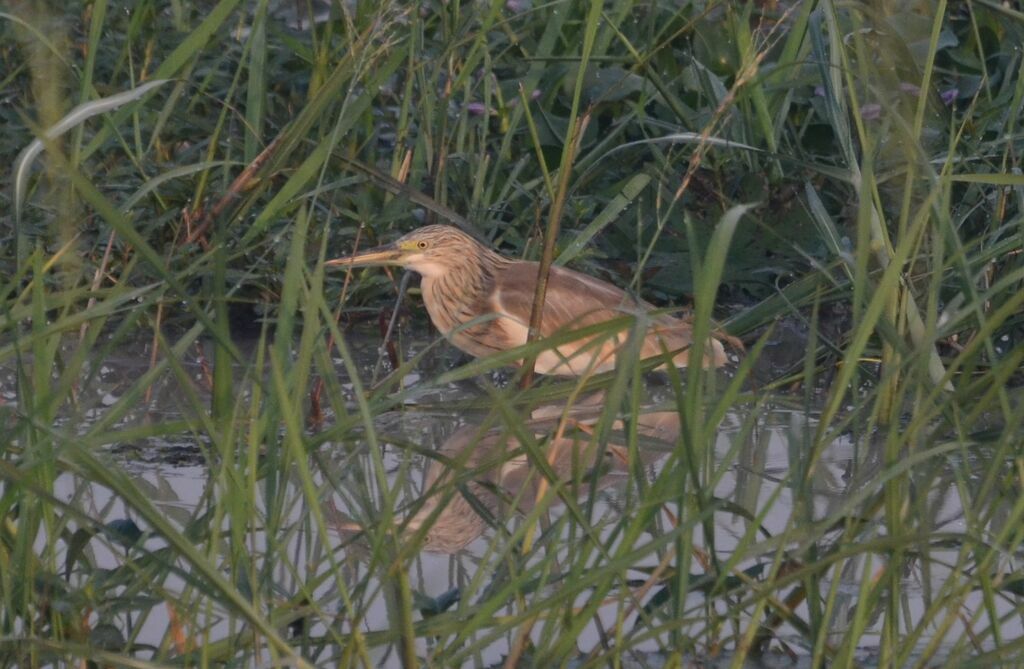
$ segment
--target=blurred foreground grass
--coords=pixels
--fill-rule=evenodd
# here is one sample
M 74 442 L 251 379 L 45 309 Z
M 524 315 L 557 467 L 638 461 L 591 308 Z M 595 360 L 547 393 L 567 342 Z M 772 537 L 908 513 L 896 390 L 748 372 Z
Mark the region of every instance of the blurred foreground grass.
M 797 653 L 814 666 L 854 666 L 866 648 L 877 666 L 1013 666 L 1024 661 L 1022 622 L 1024 271 L 1023 12 L 1016 2 L 614 2 L 286 3 L 195 0 L 59 3 L 18 0 L 0 10 L 0 153 L 6 166 L 0 202 L 0 426 L 0 654 L 16 664 L 254 664 L 454 666 L 482 664 L 486 648 L 501 647 L 506 665 L 618 666 L 634 650 L 659 651 L 666 664 L 719 655 L 735 667 L 770 649 Z M 435 221 L 469 224 L 507 254 L 537 258 L 546 235 L 557 234 L 555 260 L 627 287 L 660 305 L 692 303 L 705 328 L 710 314 L 751 345 L 731 379 L 692 369 L 669 375 L 662 404 L 682 417 L 680 434 L 654 477 L 634 466 L 622 517 L 598 516 L 586 481 L 560 481 L 544 466 L 547 441 L 521 427 L 531 407 L 569 406 L 598 386 L 607 393 L 592 437 L 600 449 L 617 440 L 635 455 L 645 382 L 636 363 L 603 378 L 496 389 L 486 380 L 502 359 L 445 368 L 438 342 L 380 379 L 359 372 L 346 328 L 393 300 L 398 277 L 380 271 L 328 276 L 321 261 Z M 423 535 L 394 529 L 411 508 L 403 476 L 413 456 L 435 445 L 395 443 L 376 428 L 388 412 L 437 410 L 430 392 L 477 378 L 476 419 L 513 437 L 550 490 L 526 517 L 490 532 L 484 550 L 452 567 L 461 582 L 458 597 L 427 599 L 410 581 Z M 792 499 L 784 529 L 769 536 L 759 527 L 775 503 L 748 507 L 715 494 L 781 389 L 814 418 L 791 432 L 789 467 L 778 487 Z M 187 435 L 200 445 L 210 476 L 192 514 L 174 519 L 156 506 L 108 449 L 166 435 Z M 812 500 L 822 456 L 840 438 L 854 443 L 854 487 L 846 501 L 823 512 Z M 149 342 L 147 365 L 125 392 L 100 405 L 83 401 L 106 361 L 140 340 Z M 87 482 L 125 509 L 119 523 L 59 492 L 68 476 Z M 144 418 L 155 383 L 171 377 L 180 390 L 174 419 Z M 338 496 L 366 532 L 360 540 L 343 539 L 326 502 Z M 735 546 L 718 547 L 713 525 L 724 515 L 742 519 Z M 760 354 L 788 348 L 791 366 L 751 377 Z M 938 490 L 955 489 L 956 523 L 939 515 Z M 726 458 L 715 450 L 723 420 L 736 418 Z M 156 642 L 139 637 L 147 619 L 167 616 Z M 207 344 L 200 374 L 185 366 L 198 342 Z M 242 335 L 258 342 L 251 358 L 238 349 Z M 431 370 L 410 387 L 401 380 L 415 370 Z M 458 479 L 435 493 L 463 495 Z

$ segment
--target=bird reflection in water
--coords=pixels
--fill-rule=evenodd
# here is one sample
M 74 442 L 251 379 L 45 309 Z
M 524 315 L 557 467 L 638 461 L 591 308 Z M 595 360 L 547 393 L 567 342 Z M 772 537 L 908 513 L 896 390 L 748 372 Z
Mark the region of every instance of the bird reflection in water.
M 457 553 L 480 535 L 491 525 L 502 527 L 512 512 L 528 513 L 550 483 L 515 437 L 505 429 L 493 429 L 481 434 L 479 425 L 468 425 L 455 432 L 440 448 L 427 473 L 424 487 L 425 501 L 413 515 L 402 523 L 410 537 L 422 536 L 423 550 L 445 553 Z M 564 422 L 560 420 L 561 406 L 538 409 L 524 426 L 543 447 L 542 454 L 558 482 L 566 485 L 566 495 L 583 496 L 593 489 L 601 489 L 625 480 L 630 471 L 629 450 L 623 443 L 623 421 L 615 421 L 607 444 L 602 450 L 592 430 L 600 418 L 599 408 L 595 407 Z M 638 415 L 637 426 L 641 466 L 652 464 L 666 454 L 680 434 L 679 414 L 675 411 L 654 411 Z

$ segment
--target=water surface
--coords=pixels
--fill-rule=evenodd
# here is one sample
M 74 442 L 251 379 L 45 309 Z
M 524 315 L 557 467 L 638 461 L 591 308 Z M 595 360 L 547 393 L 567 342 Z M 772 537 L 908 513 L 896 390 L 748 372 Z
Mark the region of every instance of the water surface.
M 254 526 L 233 529 L 225 495 L 238 493 L 237 482 L 227 483 L 223 456 L 196 432 L 156 433 L 107 445 L 100 456 L 129 476 L 135 487 L 184 533 L 217 528 L 228 551 L 213 558 L 243 591 L 253 573 L 272 574 L 274 606 L 313 605 L 292 617 L 290 632 L 319 640 L 317 662 L 334 661 L 343 648 L 328 641 L 348 634 L 343 599 L 354 599 L 367 614 L 358 623 L 365 634 L 389 629 L 386 601 L 391 586 L 366 575 L 380 573 L 360 528 L 387 517 L 376 503 L 395 491 L 394 523 L 405 525 L 398 537 L 412 547 L 409 576 L 421 608 L 440 607 L 469 617 L 490 588 L 500 586 L 507 551 L 522 550 L 524 519 L 550 491 L 528 455 L 516 434 L 484 411 L 452 411 L 455 401 L 487 399 L 484 388 L 503 379 L 487 378 L 429 390 L 374 418 L 385 478 L 375 478 L 374 456 L 359 435 L 322 442 L 309 459 L 318 515 L 311 512 L 309 489 L 294 471 L 255 484 Z M 728 413 L 715 433 L 713 466 L 704 479 L 719 510 L 711 516 L 712 536 L 694 529 L 697 552 L 686 561 L 694 578 L 700 577 L 711 549 L 721 565 L 737 553 L 743 558 L 728 569 L 755 579 L 775 565 L 782 546 L 796 556 L 782 567 L 796 570 L 807 556 L 801 535 L 826 547 L 831 533 L 819 526 L 841 518 L 853 523 L 885 474 L 879 447 L 870 435 L 839 434 L 820 453 L 812 470 L 805 467 L 807 445 L 818 428 L 816 412 L 801 393 L 794 397 L 780 395 Z M 578 506 L 591 530 L 614 542 L 623 520 L 636 513 L 638 487 L 652 484 L 664 467 L 677 467 L 680 426 L 666 379 L 653 376 L 634 442 L 624 424 L 612 425 L 607 444 L 593 438 L 602 399 L 578 400 L 568 413 L 564 403 L 536 407 L 521 416 L 521 432 L 534 438 L 565 487 L 558 493 Z M 93 630 L 115 628 L 138 647 L 169 648 L 177 615 L 203 626 L 207 643 L 239 633 L 239 623 L 229 612 L 206 606 L 198 585 L 172 569 L 145 591 L 144 601 L 92 613 Z M 54 495 L 96 522 L 144 532 L 137 546 L 113 531 L 89 541 L 69 583 L 82 587 L 102 575 L 134 570 L 149 574 L 139 555 L 160 553 L 167 542 L 153 535 L 124 500 L 103 486 L 67 472 L 57 479 Z M 59 417 L 58 428 L 86 433 L 150 367 L 150 342 L 119 346 L 97 365 L 79 391 L 77 407 Z M 189 393 L 206 401 L 211 345 L 197 343 L 181 361 L 192 387 L 168 372 L 155 381 L 150 392 L 113 424 L 115 429 L 172 424 L 195 413 Z M 927 490 L 910 489 L 907 513 L 928 515 L 913 522 L 956 537 L 971 530 L 960 501 L 963 477 L 973 464 L 959 456 L 928 464 Z M 901 595 L 905 619 L 919 622 L 948 579 L 960 579 L 956 542 L 946 549 L 932 545 L 902 573 Z M 837 643 L 850 624 L 866 580 L 880 575 L 887 555 L 881 550 L 848 557 L 822 572 L 821 592 L 835 591 L 830 618 Z M 420 657 L 458 657 L 470 667 L 500 664 L 516 637 L 514 630 L 493 635 L 454 641 L 450 636 L 416 641 Z M 554 501 L 529 539 L 563 561 L 572 555 L 580 525 L 563 520 L 567 505 Z M 621 594 L 601 608 L 576 641 L 582 659 L 598 651 L 621 616 L 636 625 L 636 602 Z M 799 631 L 782 622 L 771 642 L 766 667 L 807 660 L 811 651 Z M 976 626 L 983 594 L 971 591 L 962 594 L 962 615 L 944 626 L 944 638 L 958 640 Z M 666 629 L 631 647 L 636 666 L 659 666 L 675 637 Z M 384 375 L 374 335 L 349 339 L 362 379 Z M 686 511 L 667 498 L 636 543 L 653 542 L 673 528 Z M 1000 596 L 991 601 L 1005 639 L 1021 637 L 1021 616 L 1014 599 Z M 686 638 L 701 639 L 711 634 L 693 613 L 701 611 L 706 597 L 697 587 L 688 594 Z M 436 359 L 404 380 L 409 389 L 459 357 L 441 343 Z M 869 622 L 857 656 L 871 664 L 873 642 L 882 632 L 881 615 Z M 633 565 L 636 592 L 671 544 Z M 861 536 L 882 540 L 888 534 L 880 513 L 858 520 L 868 526 Z M 17 402 L 13 370 L 0 371 L 0 391 L 6 402 Z M 373 648 L 373 661 L 380 666 L 401 666 L 388 644 Z M 425 337 L 404 344 L 407 357 L 437 342 Z M 695 659 L 728 665 L 728 642 L 716 660 L 697 647 Z M 556 596 L 558 579 L 549 575 L 548 583 L 529 597 Z M 533 636 L 557 633 L 558 625 L 550 620 L 534 626 Z M 342 389 L 351 396 L 353 388 L 339 359 L 335 361 Z M 340 585 L 330 569 L 332 561 L 349 580 Z M 514 616 L 517 607 L 512 602 L 494 616 Z M 811 614 L 804 601 L 794 611 L 803 620 Z M 922 650 L 933 640 L 927 633 L 915 642 Z M 330 414 L 309 434 L 331 427 Z M 271 539 L 261 527 L 264 522 L 278 529 Z M 646 602 L 661 586 L 642 590 Z M 244 478 L 256 472 L 238 470 L 233 475 Z M 724 614 L 722 598 L 712 606 Z M 314 518 L 324 518 L 325 535 Z M 742 592 L 724 601 L 739 602 Z

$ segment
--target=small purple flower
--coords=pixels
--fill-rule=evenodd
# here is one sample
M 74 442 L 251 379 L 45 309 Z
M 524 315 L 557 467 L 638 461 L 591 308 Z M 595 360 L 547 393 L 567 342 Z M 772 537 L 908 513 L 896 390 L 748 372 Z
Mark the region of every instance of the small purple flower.
M 864 120 L 878 120 L 881 116 L 882 108 L 880 104 L 870 103 L 861 106 L 860 111 L 861 118 Z
M 488 109 L 483 103 L 477 102 L 471 102 L 466 105 L 466 109 L 470 115 L 483 115 L 488 113 Z
M 532 9 L 532 0 L 507 0 L 505 4 L 506 9 L 512 13 L 517 14 Z
M 825 97 L 826 94 L 824 86 L 820 85 L 816 85 L 814 89 L 814 95 L 817 97 Z
M 907 93 L 915 96 L 920 94 L 920 87 L 914 84 L 907 82 L 900 82 L 899 86 L 899 90 L 904 93 Z
M 948 106 L 953 104 L 958 97 L 960 92 L 957 88 L 954 87 L 943 91 L 940 93 L 940 97 L 943 103 Z
M 531 92 L 530 99 L 532 101 L 534 101 L 540 98 L 543 92 L 539 89 L 535 89 Z

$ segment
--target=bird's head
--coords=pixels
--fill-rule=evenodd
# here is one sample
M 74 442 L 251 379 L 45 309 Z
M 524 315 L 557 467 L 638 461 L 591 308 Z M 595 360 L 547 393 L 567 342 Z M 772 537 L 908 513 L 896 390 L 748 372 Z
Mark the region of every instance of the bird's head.
M 439 276 L 469 261 L 471 256 L 479 255 L 479 251 L 486 248 L 470 236 L 455 227 L 444 225 L 429 225 L 410 232 L 392 243 L 361 251 L 351 256 L 334 259 L 324 263 L 329 266 L 352 267 L 377 266 L 401 266 L 412 270 L 426 277 Z

